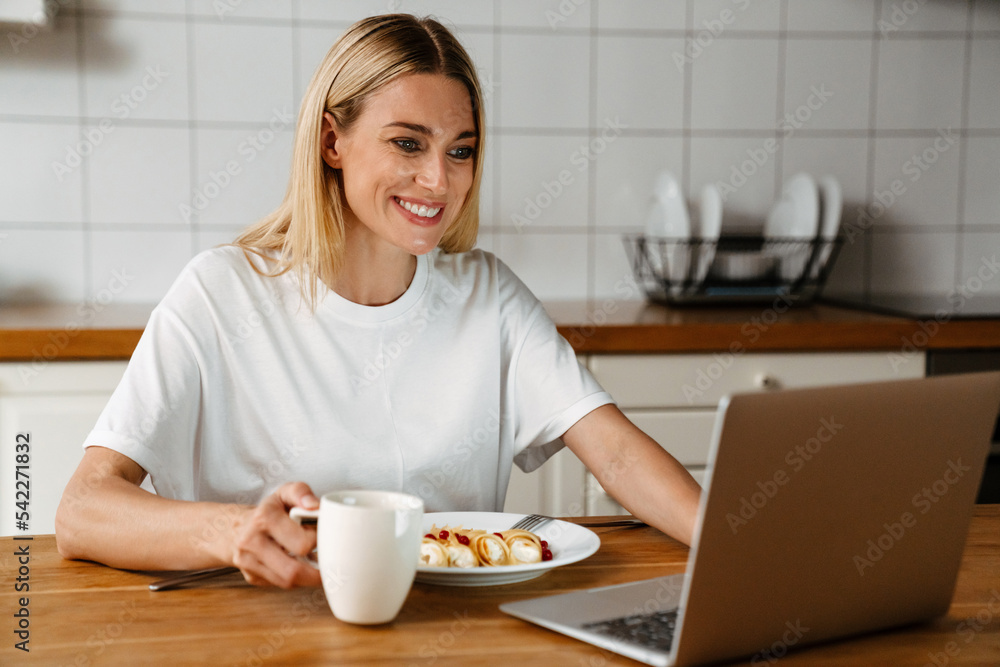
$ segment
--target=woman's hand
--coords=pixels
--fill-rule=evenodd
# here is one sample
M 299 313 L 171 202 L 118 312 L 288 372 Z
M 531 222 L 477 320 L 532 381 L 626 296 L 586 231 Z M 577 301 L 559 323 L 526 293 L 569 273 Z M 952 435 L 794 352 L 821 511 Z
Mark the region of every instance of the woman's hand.
M 241 570 L 246 581 L 255 585 L 272 585 L 287 589 L 299 586 L 318 586 L 321 582 L 319 570 L 300 559 L 310 554 L 316 548 L 316 531 L 314 527 L 301 525 L 289 517 L 289 510 L 297 505 L 306 509 L 318 509 L 319 501 L 308 485 L 302 482 L 284 484 L 254 508 L 250 508 L 236 526 L 233 549 L 232 563 Z

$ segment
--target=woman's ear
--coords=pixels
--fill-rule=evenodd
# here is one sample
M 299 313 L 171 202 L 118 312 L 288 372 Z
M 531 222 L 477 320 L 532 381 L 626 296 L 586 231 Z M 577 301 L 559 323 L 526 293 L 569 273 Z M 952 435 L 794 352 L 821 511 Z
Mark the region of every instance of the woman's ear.
M 339 151 L 338 143 L 340 132 L 336 122 L 330 112 L 324 112 L 320 138 L 321 148 L 321 154 L 325 163 L 333 169 L 338 169 L 342 168 L 341 157 Z

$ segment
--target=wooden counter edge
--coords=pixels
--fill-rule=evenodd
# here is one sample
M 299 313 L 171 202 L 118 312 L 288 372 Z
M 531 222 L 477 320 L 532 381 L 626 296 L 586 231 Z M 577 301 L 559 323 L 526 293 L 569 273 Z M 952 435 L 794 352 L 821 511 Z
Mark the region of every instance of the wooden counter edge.
M 813 351 L 880 351 L 906 353 L 928 350 L 986 348 L 1000 347 L 1000 321 L 988 320 L 954 321 L 934 327 L 934 323 L 902 320 L 897 322 L 881 324 L 816 322 L 777 323 L 764 329 L 749 324 L 707 323 L 590 326 L 586 325 L 558 325 L 557 329 L 570 343 L 578 354 L 663 353 L 774 351 L 800 352 Z
M 588 302 L 547 304 L 560 332 L 580 354 L 696 353 L 761 351 L 766 352 L 880 351 L 905 353 L 918 350 L 1000 348 L 1000 319 L 924 321 L 873 314 L 862 311 L 823 305 L 769 321 L 766 311 L 717 309 L 685 311 L 658 310 L 642 302 L 616 304 L 616 312 L 609 313 Z M 142 334 L 151 306 L 121 306 L 117 310 L 107 309 L 109 321 L 74 324 L 71 311 L 62 310 L 56 315 L 38 307 L 42 315 L 33 318 L 7 317 L 0 325 L 0 362 L 40 362 L 84 360 L 128 360 Z

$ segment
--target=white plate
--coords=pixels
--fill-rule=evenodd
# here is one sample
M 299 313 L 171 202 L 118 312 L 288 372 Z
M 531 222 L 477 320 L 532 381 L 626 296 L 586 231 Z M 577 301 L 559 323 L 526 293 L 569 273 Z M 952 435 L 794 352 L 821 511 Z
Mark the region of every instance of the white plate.
M 717 244 L 721 231 L 723 211 L 723 204 L 720 192 L 714 184 L 708 184 L 703 187 L 699 204 L 698 227 L 695 235 L 701 242 L 699 248 L 697 264 L 694 278 L 697 284 L 701 284 L 707 275 L 716 254 Z
M 798 173 L 790 178 L 785 184 L 781 197 L 771 210 L 764 227 L 765 251 L 775 257 L 779 263 L 779 273 L 785 281 L 796 281 L 802 276 L 810 254 L 807 248 L 800 245 L 786 245 L 786 241 L 806 241 L 814 239 L 818 232 L 820 203 L 818 187 L 815 180 L 808 174 Z
M 765 224 L 764 236 L 770 239 L 790 238 L 808 240 L 814 238 L 818 232 L 819 218 L 819 190 L 816 182 L 809 174 L 799 173 L 789 179 L 784 186 L 781 198 L 774 206 Z
M 678 182 L 670 171 L 661 171 L 657 176 L 650 206 L 647 215 L 645 226 L 647 238 L 657 239 L 652 246 L 653 251 L 649 258 L 655 273 L 668 279 L 673 283 L 676 290 L 680 290 L 680 285 L 686 278 L 689 268 L 689 249 L 686 241 L 691 237 L 691 221 L 687 205 Z
M 600 545 L 599 537 L 589 529 L 559 520 L 553 520 L 532 531 L 548 542 L 554 559 L 539 563 L 520 565 L 468 568 L 448 568 L 417 566 L 416 582 L 444 585 L 463 586 L 487 586 L 513 583 L 533 579 L 554 568 L 583 560 L 597 551 Z M 469 529 L 480 529 L 492 532 L 507 530 L 525 515 L 524 514 L 480 512 L 443 512 L 424 514 L 423 532 L 427 533 L 433 524 L 439 527 L 447 525 Z
M 821 221 L 820 226 L 819 237 L 822 244 L 820 256 L 813 269 L 812 277 L 817 278 L 829 259 L 833 249 L 832 241 L 837 238 L 841 221 L 843 203 L 842 192 L 839 182 L 832 176 L 825 176 L 819 180 Z

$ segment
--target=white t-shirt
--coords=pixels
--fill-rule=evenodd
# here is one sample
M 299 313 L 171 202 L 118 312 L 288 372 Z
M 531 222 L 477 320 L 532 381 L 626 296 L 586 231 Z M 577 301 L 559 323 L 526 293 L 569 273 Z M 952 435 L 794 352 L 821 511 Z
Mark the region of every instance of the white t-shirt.
M 147 471 L 158 494 L 175 499 L 255 503 L 285 481 L 305 481 L 318 494 L 347 487 L 398 490 L 423 497 L 428 511 L 501 511 L 513 462 L 530 472 L 563 446 L 558 438 L 583 415 L 613 400 L 582 367 L 535 297 L 500 260 L 483 251 L 449 255 L 437 250 L 418 259 L 415 275 L 406 293 L 388 306 L 360 306 L 329 290 L 312 313 L 302 299 L 294 272 L 268 278 L 254 271 L 241 249 L 229 246 L 203 252 L 191 261 L 153 313 L 120 384 L 83 445 L 107 447 L 128 456 Z M 261 258 L 250 255 L 260 269 L 270 268 Z

